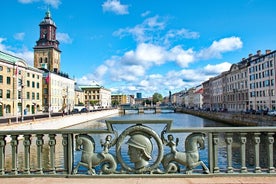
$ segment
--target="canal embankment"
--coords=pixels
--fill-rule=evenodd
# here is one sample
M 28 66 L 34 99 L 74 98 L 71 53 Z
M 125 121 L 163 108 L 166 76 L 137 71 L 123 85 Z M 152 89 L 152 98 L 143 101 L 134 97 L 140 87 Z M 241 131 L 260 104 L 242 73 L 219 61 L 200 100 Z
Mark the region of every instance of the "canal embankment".
M 86 123 L 85 122 L 94 120 L 109 116 L 119 114 L 118 109 L 109 109 L 111 110 L 106 110 L 91 112 L 74 114 L 63 116 L 53 117 L 38 119 L 31 120 L 15 123 L 11 123 L 1 124 L 0 129 L 1 130 L 42 130 L 59 129 L 82 123 Z
M 274 116 L 263 115 L 249 114 L 242 113 L 222 112 L 202 111 L 183 108 L 178 108 L 177 107 L 176 112 L 185 113 L 193 115 L 212 120 L 228 124 L 235 126 L 275 126 L 276 124 L 276 117 Z

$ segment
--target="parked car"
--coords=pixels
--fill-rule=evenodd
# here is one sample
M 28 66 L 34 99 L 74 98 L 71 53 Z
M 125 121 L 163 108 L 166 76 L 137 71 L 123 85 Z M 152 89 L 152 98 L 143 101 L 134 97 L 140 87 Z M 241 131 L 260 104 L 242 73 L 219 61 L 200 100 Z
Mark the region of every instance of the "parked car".
M 82 108 L 80 112 L 88 112 L 88 109 L 86 108 Z
M 248 109 L 250 110 L 246 110 L 245 113 L 246 114 L 256 114 L 256 111 L 252 109 Z
M 257 110 L 256 113 L 258 115 L 267 115 L 267 112 L 269 111 L 265 110 L 259 109 L 261 110 Z
M 276 116 L 276 110 L 270 110 L 270 112 L 269 110 L 267 114 L 271 116 Z
M 71 113 L 74 114 L 79 113 L 79 109 L 76 108 L 72 110 Z

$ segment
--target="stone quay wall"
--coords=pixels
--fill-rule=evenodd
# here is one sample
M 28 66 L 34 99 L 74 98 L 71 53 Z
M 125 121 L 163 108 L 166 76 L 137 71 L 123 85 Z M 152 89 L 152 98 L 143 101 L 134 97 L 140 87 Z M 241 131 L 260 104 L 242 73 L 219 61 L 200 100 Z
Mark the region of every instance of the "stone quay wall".
M 178 108 L 177 107 L 176 112 L 185 113 L 193 115 L 212 120 L 217 121 L 235 126 L 276 126 L 276 118 L 275 116 L 263 115 L 247 114 L 243 113 L 223 112 L 217 112 L 205 111 L 195 110 L 183 108 Z

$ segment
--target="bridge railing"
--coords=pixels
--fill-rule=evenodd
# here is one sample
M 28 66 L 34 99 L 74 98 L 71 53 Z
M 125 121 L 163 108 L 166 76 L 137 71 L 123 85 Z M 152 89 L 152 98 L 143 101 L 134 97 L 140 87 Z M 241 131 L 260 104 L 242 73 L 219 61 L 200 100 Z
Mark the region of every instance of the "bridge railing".
M 139 175 L 148 176 L 188 176 L 191 174 L 199 176 L 214 175 L 218 176 L 232 174 L 242 175 L 251 174 L 271 175 L 275 174 L 276 154 L 275 137 L 276 127 L 219 127 L 193 128 L 173 129 L 171 120 L 132 120 L 130 121 L 106 121 L 106 128 L 102 129 L 82 129 L 40 130 L 0 131 L 0 177 L 41 176 L 99 176 L 103 177 L 118 176 L 135 176 Z M 120 125 L 124 127 L 119 131 L 115 127 Z M 134 147 L 136 156 L 132 156 Z

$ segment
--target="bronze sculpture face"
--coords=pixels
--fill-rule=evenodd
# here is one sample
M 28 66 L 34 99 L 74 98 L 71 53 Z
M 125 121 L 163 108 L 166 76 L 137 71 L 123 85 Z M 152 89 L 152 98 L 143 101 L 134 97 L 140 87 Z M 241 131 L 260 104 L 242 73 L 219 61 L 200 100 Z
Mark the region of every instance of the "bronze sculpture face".
M 151 159 L 152 147 L 152 143 L 149 138 L 143 135 L 139 134 L 136 134 L 131 136 L 127 143 L 129 145 L 128 150 L 128 154 L 130 158 L 130 161 L 134 163 L 135 167 L 135 169 L 140 169 L 145 167 L 148 165 L 148 161 Z

